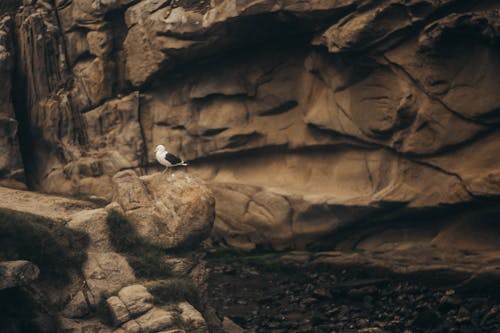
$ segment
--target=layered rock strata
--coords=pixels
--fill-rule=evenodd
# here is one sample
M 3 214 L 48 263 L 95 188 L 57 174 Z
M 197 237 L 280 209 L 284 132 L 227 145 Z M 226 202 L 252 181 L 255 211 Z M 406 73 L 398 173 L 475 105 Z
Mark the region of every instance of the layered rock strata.
M 344 230 L 365 228 L 369 220 L 391 220 L 388 229 L 399 223 L 395 218 L 444 207 L 496 200 L 500 194 L 498 164 L 498 76 L 499 5 L 494 1 L 419 0 L 351 1 L 173 1 L 94 1 L 66 0 L 51 4 L 44 1 L 27 2 L 16 13 L 17 43 L 19 50 L 18 71 L 25 81 L 27 118 L 31 143 L 29 176 L 36 188 L 47 192 L 88 193 L 110 198 L 114 175 L 121 170 L 133 170 L 141 174 L 155 171 L 154 146 L 160 143 L 191 162 L 189 170 L 211 182 L 218 204 L 213 237 L 220 242 L 249 249 L 261 246 L 279 249 L 310 246 L 330 239 L 330 246 L 338 245 L 333 236 Z

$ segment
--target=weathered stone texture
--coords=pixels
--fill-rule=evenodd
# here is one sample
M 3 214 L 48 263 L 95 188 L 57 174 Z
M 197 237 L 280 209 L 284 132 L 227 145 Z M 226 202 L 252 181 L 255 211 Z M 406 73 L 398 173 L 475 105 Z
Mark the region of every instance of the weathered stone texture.
M 8 16 L 3 16 L 0 10 L 0 184 L 10 186 L 19 187 L 23 187 L 24 179 L 24 174 L 18 138 L 18 123 L 15 116 L 12 97 L 12 82 L 15 59 L 15 51 L 13 48 L 13 20 Z
M 159 143 L 191 162 L 188 171 L 206 179 L 214 190 L 218 204 L 214 235 L 218 241 L 247 248 L 263 245 L 274 248 L 305 247 L 342 229 L 357 225 L 372 216 L 392 216 L 418 209 L 431 209 L 474 202 L 499 196 L 498 118 L 500 108 L 499 89 L 499 6 L 493 1 L 466 2 L 453 0 L 369 1 L 231 1 L 92 1 L 56 1 L 55 8 L 43 1 L 26 4 L 16 15 L 20 73 L 25 76 L 29 126 L 33 137 L 33 183 L 42 191 L 95 194 L 111 199 L 114 174 L 129 169 L 141 175 L 157 171 L 153 148 Z M 138 181 L 137 194 L 151 206 L 148 190 L 154 184 L 146 178 Z M 168 193 L 174 185 L 167 182 L 169 188 L 156 188 L 157 193 Z M 137 210 L 136 217 L 153 216 Z
M 143 285 L 129 285 L 119 291 L 118 296 L 113 296 L 107 299 L 107 305 L 113 319 L 115 327 L 121 326 L 115 330 L 114 333 L 131 332 L 142 332 L 146 333 L 165 332 L 196 332 L 203 333 L 208 332 L 207 325 L 203 317 L 190 303 L 186 302 L 173 303 L 166 307 L 157 306 L 153 304 L 154 298 Z M 179 328 L 179 326 L 186 329 L 186 331 Z
M 214 218 L 215 202 L 211 193 L 201 180 L 187 174 L 164 175 L 159 173 L 149 176 L 138 177 L 136 173 L 130 170 L 126 170 L 118 173 L 113 177 L 114 199 L 119 203 L 125 214 L 130 219 L 139 235 L 148 242 L 166 249 L 178 247 L 188 247 L 208 237 L 211 230 Z
M 17 287 L 26 285 L 37 279 L 40 271 L 38 267 L 32 263 L 28 261 L 24 260 L 19 260 L 15 261 L 4 261 L 0 262 L 0 290 L 4 289 L 9 288 Z

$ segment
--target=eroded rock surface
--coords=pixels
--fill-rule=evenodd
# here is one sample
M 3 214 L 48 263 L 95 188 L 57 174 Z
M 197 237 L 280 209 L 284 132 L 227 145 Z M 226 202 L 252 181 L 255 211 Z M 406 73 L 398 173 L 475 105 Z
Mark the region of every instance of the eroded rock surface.
M 165 175 L 161 173 L 140 177 L 133 171 L 127 170 L 116 174 L 113 178 L 115 200 L 119 203 L 125 214 L 132 222 L 139 235 L 148 242 L 166 249 L 180 247 L 188 247 L 199 242 L 209 236 L 214 218 L 215 202 L 211 193 L 201 180 L 188 174 L 180 173 Z
M 82 268 L 84 280 L 72 286 L 72 298 L 63 311 L 63 315 L 68 318 L 81 318 L 91 313 L 103 300 L 127 285 L 135 282 L 136 278 L 134 270 L 132 269 L 124 256 L 116 252 L 110 242 L 110 233 L 106 221 L 108 212 L 105 208 L 100 209 L 83 211 L 74 215 L 68 224 L 68 226 L 74 229 L 83 231 L 89 234 L 90 238 L 90 242 L 87 251 L 87 259 Z
M 0 10 L 0 114 L 0 184 L 23 188 L 24 176 L 19 143 L 17 135 L 18 131 L 18 123 L 15 116 L 12 98 L 12 82 L 15 59 L 15 51 L 13 48 L 13 28 L 14 30 L 13 20 L 8 16 L 3 16 Z
M 31 185 L 46 192 L 85 193 L 112 199 L 114 174 L 128 169 L 141 175 L 158 171 L 153 148 L 159 143 L 191 162 L 188 171 L 210 182 L 218 201 L 214 237 L 217 241 L 248 249 L 263 246 L 276 249 L 301 248 L 331 240 L 329 247 L 340 245 L 331 237 L 346 229 L 365 229 L 366 220 L 389 221 L 388 229 L 399 223 L 394 217 L 499 198 L 498 119 L 500 82 L 496 74 L 499 69 L 499 6 L 494 0 L 473 2 L 416 0 L 406 1 L 232 1 L 93 1 L 70 0 L 51 3 L 43 1 L 24 2 L 15 16 L 18 57 L 16 72 L 25 90 L 26 133 L 22 135 L 33 145 L 26 149 L 25 167 Z M 10 1 L 5 11 L 16 7 Z M 13 71 L 4 65 L 2 71 Z
M 3 235 L 0 253 L 4 261 L 0 262 L 0 289 L 8 296 L 8 290 L 29 285 L 26 293 L 33 294 L 34 306 L 41 306 L 41 314 L 59 319 L 60 329 L 70 332 L 92 332 L 132 331 L 138 327 L 144 332 L 158 332 L 168 329 L 181 329 L 191 332 L 208 332 L 208 326 L 200 312 L 185 300 L 188 293 L 196 298 L 196 305 L 203 310 L 208 306 L 202 295 L 205 289 L 206 270 L 198 257 L 180 250 L 168 256 L 161 250 L 152 253 L 131 253 L 136 256 L 159 255 L 149 265 L 154 265 L 165 259 L 164 271 L 152 277 L 142 275 L 131 262 L 130 253 L 118 253 L 117 242 L 109 223 L 109 213 L 121 209 L 118 201 L 101 208 L 96 203 L 32 192 L 0 187 L 0 229 Z M 188 174 L 177 182 L 157 174 L 136 179 L 148 184 L 151 195 L 156 195 L 157 205 L 168 199 L 168 205 L 161 206 L 163 228 L 171 228 L 179 235 L 168 244 L 168 248 L 187 245 L 192 246 L 209 235 L 213 220 L 214 202 L 209 190 L 198 180 Z M 171 288 L 158 296 L 138 282 L 150 285 L 161 284 L 169 278 L 173 279 L 172 286 L 184 286 L 184 293 Z M 159 221 L 151 218 L 140 220 L 142 226 L 147 230 L 156 229 L 158 225 L 147 226 Z M 11 260 L 27 254 L 18 254 L 16 250 L 25 252 L 32 256 L 39 267 L 26 260 Z M 45 321 L 37 324 L 44 331 L 55 331 Z M 139 192 L 129 188 L 130 192 L 125 193 L 121 203 Z M 4 241 L 8 236 L 16 232 L 20 242 Z M 106 307 L 110 307 L 111 315 L 109 322 L 103 317 Z M 153 216 L 154 209 L 146 204 L 143 210 Z M 149 184 L 152 180 L 165 180 L 165 184 Z M 12 218 L 20 225 L 17 229 L 10 223 Z M 27 321 L 34 321 L 28 311 L 25 315 Z M 158 240 L 149 233 L 149 238 L 141 241 Z M 18 325 L 24 324 L 15 321 L 17 317 L 8 319 Z M 0 306 L 7 306 L 6 297 Z M 70 255 L 60 251 L 77 252 Z M 167 188 L 171 189 L 171 194 L 165 194 Z M 137 237 L 128 233 L 125 237 Z M 199 205 L 205 199 L 206 205 Z M 178 195 L 176 200 L 170 196 Z M 31 239 L 33 244 L 27 245 Z M 159 188 L 163 191 L 154 191 Z

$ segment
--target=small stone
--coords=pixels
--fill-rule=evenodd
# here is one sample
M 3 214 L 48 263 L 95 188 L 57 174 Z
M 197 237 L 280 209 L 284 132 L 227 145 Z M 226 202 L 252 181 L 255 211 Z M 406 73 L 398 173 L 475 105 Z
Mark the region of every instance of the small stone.
M 480 325 L 482 326 L 486 324 L 489 321 L 493 319 L 499 314 L 500 314 L 500 308 L 498 307 L 492 307 L 486 314 L 482 319 Z
M 182 302 L 177 305 L 181 313 L 180 314 L 181 320 L 186 324 L 184 325 L 189 326 L 190 330 L 195 330 L 197 331 L 207 327 L 206 323 L 203 317 L 200 312 L 193 307 L 190 303 L 186 302 Z
M 317 296 L 321 298 L 331 298 L 332 296 L 330 292 L 330 291 L 325 288 L 317 288 L 313 290 L 313 295 Z
M 445 313 L 452 309 L 457 307 L 461 304 L 461 300 L 457 298 L 450 295 L 444 295 L 440 300 L 439 305 L 438 307 L 441 313 Z
M 455 294 L 455 291 L 451 289 L 452 290 L 448 290 L 445 292 L 445 296 L 451 296 Z
M 384 332 L 381 328 L 377 327 L 370 327 L 366 328 L 360 329 L 359 328 L 358 333 L 382 333 Z
M 457 316 L 460 317 L 469 317 L 470 315 L 470 313 L 468 309 L 463 306 L 461 306 L 458 311 Z
M 169 328 L 173 325 L 175 316 L 173 312 L 157 308 L 154 308 L 149 311 L 135 320 L 139 326 L 143 330 L 140 332 L 155 332 L 163 330 Z
M 123 303 L 126 307 L 132 316 L 136 316 L 145 313 L 153 307 L 152 303 L 153 297 L 147 290 L 143 285 L 133 285 L 122 288 L 118 294 L 118 296 Z
M 140 333 L 141 331 L 141 327 L 135 320 L 131 320 L 123 324 L 121 328 L 127 333 Z
M 308 305 L 318 302 L 318 299 L 316 298 L 310 297 L 306 297 L 302 299 L 302 304 L 307 305 Z
M 364 319 L 359 319 L 356 321 L 356 325 L 359 327 L 364 327 L 368 326 L 369 322 L 369 320 L 362 318 Z
M 117 326 L 123 323 L 124 323 L 130 319 L 130 314 L 126 306 L 121 300 L 121 299 L 116 296 L 112 296 L 106 300 L 107 305 L 111 315 L 113 322 L 114 325 Z

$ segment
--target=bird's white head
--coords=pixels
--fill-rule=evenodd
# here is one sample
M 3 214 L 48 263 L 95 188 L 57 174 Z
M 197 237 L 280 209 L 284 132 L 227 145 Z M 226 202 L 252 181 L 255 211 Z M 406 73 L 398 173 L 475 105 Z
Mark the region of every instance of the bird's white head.
M 155 152 L 160 152 L 158 151 L 162 152 L 160 151 L 165 151 L 165 147 L 162 145 L 157 145 L 155 149 Z

